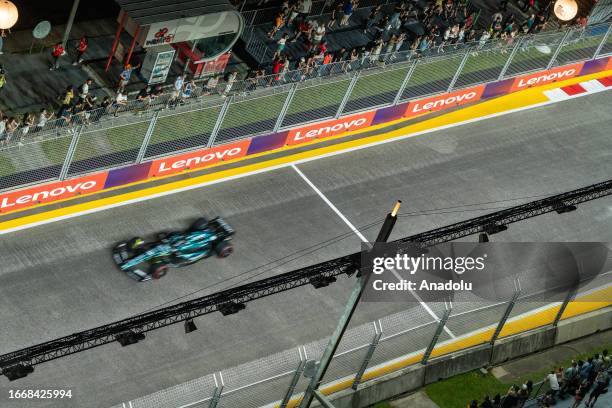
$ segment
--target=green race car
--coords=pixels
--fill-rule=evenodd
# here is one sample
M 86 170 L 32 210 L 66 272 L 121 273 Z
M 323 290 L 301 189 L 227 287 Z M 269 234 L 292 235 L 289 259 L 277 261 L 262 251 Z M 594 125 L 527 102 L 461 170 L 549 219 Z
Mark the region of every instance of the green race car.
M 145 242 L 141 237 L 135 237 L 127 241 L 118 243 L 112 250 L 113 259 L 120 269 L 132 278 L 140 282 L 155 279 L 159 279 L 165 275 L 170 267 L 180 267 L 189 265 L 215 254 L 223 259 L 233 253 L 233 247 L 230 241 L 235 232 L 222 218 L 218 217 L 210 220 L 203 218 L 197 219 L 188 230 L 181 232 L 158 233 L 158 240 L 153 242 Z

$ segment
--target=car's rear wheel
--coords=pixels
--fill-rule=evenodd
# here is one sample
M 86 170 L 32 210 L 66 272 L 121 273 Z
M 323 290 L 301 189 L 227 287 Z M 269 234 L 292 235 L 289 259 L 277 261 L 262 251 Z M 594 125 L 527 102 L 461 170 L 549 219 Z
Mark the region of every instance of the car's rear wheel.
M 217 245 L 216 244 L 215 251 L 218 257 L 223 258 L 230 256 L 233 252 L 233 246 L 227 241 L 222 241 L 222 242 Z
M 199 218 L 193 222 L 190 228 L 191 231 L 196 231 L 205 229 L 208 225 L 208 219 L 204 217 Z
M 160 262 L 156 262 L 151 265 L 150 270 L 151 275 L 153 279 L 159 279 L 166 275 L 168 271 L 169 267 L 165 264 Z

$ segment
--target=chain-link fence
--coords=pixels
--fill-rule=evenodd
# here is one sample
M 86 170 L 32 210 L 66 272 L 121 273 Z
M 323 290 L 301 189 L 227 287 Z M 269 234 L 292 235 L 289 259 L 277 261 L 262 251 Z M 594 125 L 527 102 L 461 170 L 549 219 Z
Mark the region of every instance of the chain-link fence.
M 32 184 L 67 178 L 79 174 L 136 163 L 175 153 L 204 148 L 352 113 L 382 107 L 558 66 L 612 55 L 612 23 L 603 24 L 519 37 L 510 42 L 501 40 L 449 45 L 421 51 L 407 51 L 355 56 L 345 61 L 327 64 L 320 61 L 296 70 L 284 69 L 275 74 L 240 80 L 230 78 L 220 83 L 212 81 L 201 84 L 188 99 L 164 94 L 152 99 L 131 101 L 126 105 L 114 105 L 16 130 L 6 131 L 0 137 L 0 192 Z
M 416 304 L 410 309 L 386 316 L 376 321 L 350 328 L 344 335 L 324 378 L 325 388 L 337 391 L 350 388 L 356 389 L 359 383 L 416 364 L 427 365 L 430 358 L 437 357 L 468 347 L 489 343 L 515 333 L 543 326 L 556 325 L 558 321 L 574 315 L 568 309 L 576 302 L 588 302 L 590 297 L 601 299 L 601 291 L 609 291 L 612 287 L 609 272 L 568 294 L 563 302 L 553 300 L 553 292 L 539 291 L 535 288 L 521 288 L 517 281 L 513 296 L 505 301 L 485 303 L 468 293 L 454 300 L 454 304 L 440 303 Z M 115 407 L 152 408 L 225 407 L 230 408 L 295 407 L 308 386 L 309 376 L 326 347 L 328 339 L 317 341 L 172 387 Z M 592 310 L 602 307 L 601 302 L 593 302 Z M 583 313 L 588 308 L 581 306 Z

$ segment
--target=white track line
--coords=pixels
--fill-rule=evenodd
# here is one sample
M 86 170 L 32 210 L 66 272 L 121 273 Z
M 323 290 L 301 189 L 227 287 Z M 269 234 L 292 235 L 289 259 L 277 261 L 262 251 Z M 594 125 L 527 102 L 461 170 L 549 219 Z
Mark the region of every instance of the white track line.
M 290 165 L 297 173 L 317 194 L 339 217 L 364 243 L 370 243 L 365 237 L 346 217 L 312 182 L 295 164 Z M 439 323 L 440 319 L 435 313 L 417 294 L 410 290 L 412 294 L 425 310 Z M 453 339 L 457 337 L 445 326 L 444 327 L 445 332 Z M 402 278 L 396 270 L 392 269 L 391 271 L 400 282 Z
M 99 207 L 27 224 L 22 225 L 8 229 L 0 230 L 0 235 L 60 221 L 119 207 L 166 196 L 207 186 L 225 182 L 268 172 L 298 164 L 309 162 L 339 155 L 350 152 L 407 139 L 434 132 L 468 124 L 475 123 L 485 120 L 549 105 L 559 102 L 554 100 L 534 104 L 505 111 L 482 116 L 475 118 L 436 127 L 383 140 L 343 149 L 320 155 L 284 163 L 215 180 L 195 184 L 188 186 L 153 194 Z M 575 96 L 580 97 L 592 95 L 591 93 L 584 93 Z
M 370 243 L 361 232 L 341 213 L 338 209 L 318 188 L 293 164 L 291 166 L 304 181 L 318 194 L 321 199 L 325 202 L 356 235 L 365 243 Z

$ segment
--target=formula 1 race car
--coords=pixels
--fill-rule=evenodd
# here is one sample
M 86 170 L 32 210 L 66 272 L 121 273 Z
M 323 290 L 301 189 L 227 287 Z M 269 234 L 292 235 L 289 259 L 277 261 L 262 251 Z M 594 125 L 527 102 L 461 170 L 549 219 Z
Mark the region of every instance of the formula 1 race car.
M 135 237 L 127 241 L 118 243 L 112 250 L 113 259 L 120 269 L 139 282 L 162 278 L 168 271 L 169 267 L 180 267 L 192 264 L 215 253 L 218 257 L 225 258 L 233 252 L 233 247 L 230 242 L 235 232 L 222 218 L 218 217 L 210 220 L 203 218 L 197 219 L 186 232 L 163 232 L 158 234 L 158 241 L 152 242 L 145 242 L 141 237 Z

